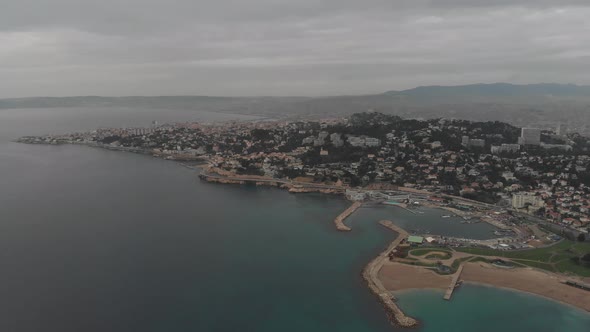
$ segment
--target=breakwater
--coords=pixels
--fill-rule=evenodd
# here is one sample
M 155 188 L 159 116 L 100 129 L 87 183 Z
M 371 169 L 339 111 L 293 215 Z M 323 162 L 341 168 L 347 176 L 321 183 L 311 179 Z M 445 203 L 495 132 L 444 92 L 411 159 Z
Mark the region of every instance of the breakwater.
M 362 202 L 353 202 L 351 206 L 344 211 L 334 219 L 334 224 L 335 222 L 336 228 L 340 231 L 351 231 L 351 228 L 347 226 L 344 224 L 344 220 L 350 216 L 353 213 L 360 207 L 362 206 Z
M 362 274 L 370 289 L 379 299 L 386 309 L 391 321 L 402 327 L 416 327 L 419 322 L 415 319 L 406 315 L 397 305 L 393 296 L 383 285 L 378 275 L 385 262 L 389 259 L 388 254 L 400 244 L 404 238 L 408 236 L 407 232 L 394 224 L 391 221 L 383 220 L 378 223 L 398 233 L 397 238 L 378 256 L 369 263 L 365 268 Z

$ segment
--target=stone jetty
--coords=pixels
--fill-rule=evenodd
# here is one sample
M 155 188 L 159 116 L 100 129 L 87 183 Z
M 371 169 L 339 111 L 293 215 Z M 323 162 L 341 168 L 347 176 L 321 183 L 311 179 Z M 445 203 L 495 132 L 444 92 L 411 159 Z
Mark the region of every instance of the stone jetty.
M 363 204 L 360 202 L 354 202 L 352 205 L 335 218 L 334 222 L 336 226 L 336 228 L 340 231 L 352 231 L 350 230 L 352 229 L 344 224 L 344 220 L 357 210 Z
M 372 292 L 377 296 L 386 309 L 392 321 L 402 327 L 416 327 L 419 322 L 415 319 L 406 315 L 397 305 L 393 296 L 383 285 L 379 279 L 378 274 L 385 262 L 389 259 L 388 254 L 401 243 L 403 239 L 407 237 L 408 233 L 391 222 L 392 221 L 384 220 L 379 222 L 382 225 L 398 233 L 397 238 L 389 245 L 387 249 L 369 263 L 365 268 L 362 274 Z

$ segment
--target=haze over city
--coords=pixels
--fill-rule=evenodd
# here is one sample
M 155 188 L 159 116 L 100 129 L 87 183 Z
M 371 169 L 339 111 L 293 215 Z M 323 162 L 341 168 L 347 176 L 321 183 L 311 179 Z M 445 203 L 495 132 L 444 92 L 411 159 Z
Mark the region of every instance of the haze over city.
M 425 85 L 451 85 L 494 82 L 525 83 L 553 82 L 560 83 L 590 84 L 586 69 L 590 66 L 590 3 L 586 1 L 539 1 L 527 0 L 505 1 L 466 1 L 458 0 L 422 1 L 376 0 L 280 1 L 272 0 L 236 1 L 159 1 L 3 0 L 0 24 L 0 97 L 100 95 L 216 95 L 220 96 L 301 95 L 309 96 L 376 93 Z

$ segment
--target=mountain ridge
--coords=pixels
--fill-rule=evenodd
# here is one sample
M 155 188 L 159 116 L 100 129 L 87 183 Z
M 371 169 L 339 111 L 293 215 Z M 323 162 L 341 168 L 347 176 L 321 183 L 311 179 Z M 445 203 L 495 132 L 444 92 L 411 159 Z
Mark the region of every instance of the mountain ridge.
M 272 96 L 250 97 L 205 96 L 193 95 L 167 96 L 127 96 L 115 97 L 101 96 L 37 97 L 0 99 L 0 109 L 78 107 L 108 107 L 158 109 L 180 109 L 256 115 L 277 118 L 295 119 L 304 117 L 311 118 L 342 116 L 369 110 L 411 118 L 430 118 L 443 117 L 482 121 L 504 120 L 513 124 L 550 123 L 567 121 L 574 118 L 576 123 L 590 123 L 590 86 L 582 85 L 551 83 L 525 84 L 521 85 L 508 83 L 479 83 L 466 85 L 448 86 L 422 86 L 400 91 L 388 91 L 375 94 L 314 97 L 276 97 Z

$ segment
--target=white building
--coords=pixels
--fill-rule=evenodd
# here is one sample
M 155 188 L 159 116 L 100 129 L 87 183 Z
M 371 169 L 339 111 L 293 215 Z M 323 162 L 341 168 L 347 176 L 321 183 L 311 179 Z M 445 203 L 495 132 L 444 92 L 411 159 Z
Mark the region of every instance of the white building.
M 379 139 L 370 137 L 363 136 L 359 137 L 355 136 L 349 136 L 348 139 L 349 144 L 354 147 L 377 147 L 381 145 L 381 141 Z
M 540 140 L 541 133 L 541 129 L 535 128 L 522 128 L 521 131 L 521 135 L 519 138 L 519 142 L 517 142 L 521 145 L 540 145 L 541 141 Z
M 521 147 L 519 144 L 502 144 L 499 146 L 491 146 L 491 152 L 492 154 L 509 153 L 514 153 L 519 151 Z
M 541 197 L 526 193 L 521 193 L 512 195 L 512 207 L 518 209 L 524 208 L 526 205 L 530 205 L 531 208 L 538 209 L 544 206 L 545 204 Z
M 485 140 L 483 139 L 472 139 L 468 136 L 462 136 L 462 142 L 461 144 L 466 147 L 484 147 L 485 145 Z

